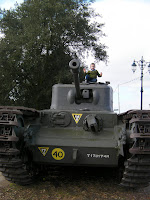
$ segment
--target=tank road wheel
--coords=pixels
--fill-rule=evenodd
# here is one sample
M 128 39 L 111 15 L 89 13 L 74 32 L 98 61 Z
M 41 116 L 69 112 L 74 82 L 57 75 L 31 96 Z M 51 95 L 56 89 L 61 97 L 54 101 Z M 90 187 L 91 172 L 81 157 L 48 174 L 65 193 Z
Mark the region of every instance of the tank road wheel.
M 33 173 L 31 173 L 31 171 L 29 167 L 29 162 L 24 163 L 23 159 L 24 153 L 23 154 L 24 144 L 24 140 L 23 136 L 24 132 L 23 121 L 22 114 L 23 113 L 18 110 L 8 110 L 2 109 L 4 110 L 0 110 L 0 170 L 6 179 L 7 180 L 14 183 L 21 185 L 27 185 L 31 183 L 33 178 Z
M 134 144 L 133 144 L 132 148 L 129 149 L 131 156 L 127 161 L 125 165 L 125 169 L 121 183 L 122 186 L 133 188 L 139 188 L 148 186 L 150 181 L 150 111 L 132 111 L 132 117 L 130 121 L 129 122 L 132 126 L 130 137 L 130 138 L 134 140 Z

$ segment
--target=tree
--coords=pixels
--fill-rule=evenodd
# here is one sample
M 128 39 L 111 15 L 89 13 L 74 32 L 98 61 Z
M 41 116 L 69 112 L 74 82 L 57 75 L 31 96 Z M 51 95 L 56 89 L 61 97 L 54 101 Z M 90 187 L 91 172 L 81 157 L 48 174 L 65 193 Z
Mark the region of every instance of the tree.
M 103 24 L 95 22 L 91 22 L 92 17 L 97 16 L 89 6 L 91 2 L 87 0 L 28 0 L 20 5 L 16 5 L 15 9 L 9 10 L 1 10 L 0 29 L 3 36 L 0 40 L 0 82 L 1 86 L 0 95 L 1 93 L 0 103 L 4 105 L 8 104 L 15 105 L 21 105 L 30 107 L 34 107 L 38 109 L 48 108 L 50 106 L 51 90 L 53 84 L 60 82 L 71 82 L 68 68 L 68 64 L 71 59 L 75 57 L 80 57 L 81 59 L 85 51 L 92 51 L 96 59 L 105 61 L 107 58 L 107 54 L 105 50 L 105 46 L 99 42 L 99 37 L 103 35 L 102 30 L 101 31 Z

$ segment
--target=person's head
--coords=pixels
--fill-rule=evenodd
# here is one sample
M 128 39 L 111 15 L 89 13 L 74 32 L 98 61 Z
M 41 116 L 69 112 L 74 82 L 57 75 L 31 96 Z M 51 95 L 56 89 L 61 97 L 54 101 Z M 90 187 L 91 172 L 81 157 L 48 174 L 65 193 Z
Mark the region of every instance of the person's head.
M 92 70 L 96 69 L 95 68 L 95 63 L 91 63 L 90 68 Z

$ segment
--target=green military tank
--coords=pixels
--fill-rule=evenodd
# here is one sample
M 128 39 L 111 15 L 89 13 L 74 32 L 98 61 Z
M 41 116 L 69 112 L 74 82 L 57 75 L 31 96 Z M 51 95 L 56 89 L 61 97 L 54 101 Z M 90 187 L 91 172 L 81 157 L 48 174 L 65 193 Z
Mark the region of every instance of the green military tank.
M 30 184 L 35 176 L 45 167 L 56 166 L 83 166 L 117 168 L 124 169 L 121 181 L 122 186 L 134 188 L 144 187 L 148 186 L 150 179 L 150 110 L 131 110 L 118 115 L 113 112 L 113 91 L 108 82 L 104 83 L 80 83 L 79 78 L 79 61 L 75 59 L 70 61 L 69 65 L 74 78 L 74 84 L 57 84 L 53 86 L 52 93 L 52 101 L 50 109 L 38 111 L 38 110 L 22 107 L 18 107 L 0 106 L 0 170 L 6 179 L 17 184 L 24 185 Z

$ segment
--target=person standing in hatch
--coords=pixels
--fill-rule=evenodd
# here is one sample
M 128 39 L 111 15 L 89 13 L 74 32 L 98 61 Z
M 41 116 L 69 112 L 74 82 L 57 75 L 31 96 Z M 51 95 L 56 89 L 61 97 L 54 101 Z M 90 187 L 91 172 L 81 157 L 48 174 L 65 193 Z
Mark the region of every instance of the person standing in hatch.
M 91 63 L 90 67 L 91 71 L 90 69 L 87 73 L 85 67 L 83 70 L 85 74 L 85 82 L 89 82 L 87 83 L 92 82 L 94 82 L 92 83 L 97 82 L 97 76 L 100 77 L 102 77 L 102 71 L 100 74 L 95 68 L 95 64 L 93 63 Z

